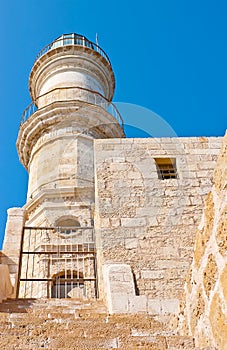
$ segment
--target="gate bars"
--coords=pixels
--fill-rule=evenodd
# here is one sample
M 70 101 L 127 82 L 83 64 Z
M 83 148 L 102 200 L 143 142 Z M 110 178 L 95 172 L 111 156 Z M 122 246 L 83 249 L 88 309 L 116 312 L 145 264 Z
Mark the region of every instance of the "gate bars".
M 19 267 L 19 281 L 17 291 L 17 297 L 22 298 L 98 298 L 96 258 L 96 252 L 94 238 L 94 227 L 59 227 L 55 228 L 43 227 L 24 227 L 22 237 Z

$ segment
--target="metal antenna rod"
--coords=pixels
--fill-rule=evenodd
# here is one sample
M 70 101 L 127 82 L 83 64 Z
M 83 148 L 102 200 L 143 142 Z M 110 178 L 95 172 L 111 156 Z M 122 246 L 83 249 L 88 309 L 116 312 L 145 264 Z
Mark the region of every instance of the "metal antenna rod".
M 96 45 L 99 46 L 98 43 L 98 33 L 96 33 Z

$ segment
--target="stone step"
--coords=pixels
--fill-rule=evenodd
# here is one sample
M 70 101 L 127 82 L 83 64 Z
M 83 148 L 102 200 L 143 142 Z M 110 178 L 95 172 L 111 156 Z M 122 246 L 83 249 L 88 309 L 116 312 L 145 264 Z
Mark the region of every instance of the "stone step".
M 45 301 L 37 302 L 38 301 L 33 302 L 29 301 L 23 302 L 17 300 L 8 301 L 0 304 L 0 311 L 1 317 L 11 314 L 10 318 L 20 318 L 19 314 L 24 315 L 23 317 L 26 317 L 26 314 L 29 314 L 45 316 L 53 314 L 54 316 L 58 314 L 64 315 L 65 314 L 70 315 L 68 316 L 77 314 L 79 318 L 79 313 L 82 315 L 87 315 L 89 316 L 93 314 L 107 314 L 106 307 L 100 301 L 95 304 L 93 303 L 80 303 L 72 301 L 72 303 L 67 302 L 67 303 L 62 302 L 62 305 L 59 304 L 59 301 L 56 305 L 52 302 L 43 302 Z
M 97 338 L 87 339 L 86 337 L 82 336 L 75 337 L 74 335 L 70 336 L 68 333 L 67 335 L 59 335 L 55 337 L 50 337 L 47 335 L 41 335 L 37 337 L 22 335 L 11 335 L 9 339 L 9 337 L 5 337 L 1 340 L 0 345 L 0 349 L 10 350 L 13 349 L 31 349 L 35 350 L 41 348 L 56 349 L 96 349 L 109 349 L 113 348 L 129 350 L 142 349 L 165 350 L 182 350 L 186 349 L 190 350 L 195 349 L 194 345 L 182 346 L 177 344 L 177 337 L 175 342 L 176 343 L 172 342 L 173 346 L 168 345 L 166 338 L 162 337 L 156 337 L 148 339 L 140 339 L 126 338 L 128 339 L 110 338 L 106 339 L 101 337 Z
M 171 350 L 196 349 L 192 338 L 175 335 L 167 328 L 165 324 L 158 321 L 146 314 L 128 315 L 109 315 L 104 304 L 100 301 L 90 300 L 66 299 L 19 299 L 15 300 L 8 300 L 0 304 L 0 349 L 10 350 L 16 349 L 27 350 L 37 350 L 46 348 L 56 350 L 73 350 L 77 349 L 81 350 L 86 349 L 96 350 L 101 349 L 110 349 L 133 350 L 137 349 L 162 350 Z

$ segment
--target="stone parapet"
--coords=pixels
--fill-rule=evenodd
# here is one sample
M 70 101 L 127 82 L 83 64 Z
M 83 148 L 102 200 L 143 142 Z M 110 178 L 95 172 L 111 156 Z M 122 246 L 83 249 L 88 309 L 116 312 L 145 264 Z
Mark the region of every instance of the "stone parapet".
M 179 299 L 166 299 L 158 298 L 152 299 L 145 295 L 136 295 L 136 287 L 134 277 L 130 265 L 124 264 L 103 264 L 103 276 L 105 283 L 105 292 L 108 308 L 110 314 L 137 314 L 146 313 L 153 316 L 158 316 L 159 320 L 161 316 L 169 316 L 178 312 L 179 308 Z

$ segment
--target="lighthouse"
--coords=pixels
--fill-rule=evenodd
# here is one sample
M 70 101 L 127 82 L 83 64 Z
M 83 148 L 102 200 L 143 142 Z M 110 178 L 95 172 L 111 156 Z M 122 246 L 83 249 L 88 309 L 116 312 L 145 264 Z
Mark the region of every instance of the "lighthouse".
M 27 298 L 40 297 L 90 297 L 98 297 L 96 249 L 96 239 L 94 225 L 95 200 L 93 143 L 95 139 L 124 137 L 123 121 L 119 112 L 112 102 L 115 86 L 114 72 L 107 54 L 96 44 L 88 40 L 85 36 L 73 33 L 62 35 L 40 51 L 35 60 L 29 78 L 29 88 L 32 102 L 24 111 L 18 134 L 17 145 L 18 154 L 21 162 L 29 173 L 27 200 L 22 213 L 13 213 L 20 216 L 20 222 L 23 227 L 21 237 L 17 239 L 16 248 L 12 254 L 16 254 L 18 262 L 15 273 L 15 282 L 18 296 Z M 6 235 L 4 249 L 9 254 L 12 249 Z

